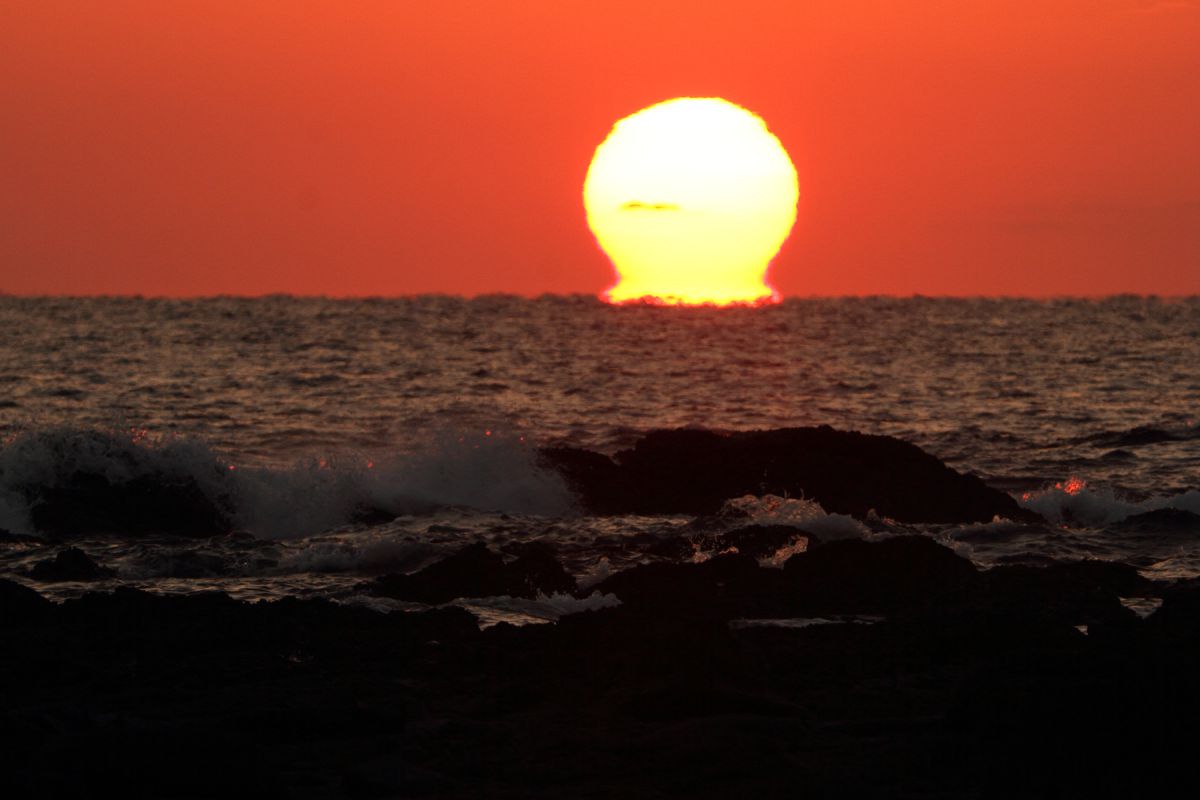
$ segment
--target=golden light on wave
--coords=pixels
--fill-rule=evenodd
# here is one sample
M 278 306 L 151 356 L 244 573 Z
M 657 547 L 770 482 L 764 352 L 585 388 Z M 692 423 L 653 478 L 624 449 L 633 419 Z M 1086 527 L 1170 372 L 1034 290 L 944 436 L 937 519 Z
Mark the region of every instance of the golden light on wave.
M 767 269 L 795 223 L 798 194 L 797 173 L 785 149 L 758 115 L 721 98 L 676 98 L 645 108 L 617 122 L 596 151 L 584 182 L 583 197 L 589 226 L 618 273 L 619 282 L 604 294 L 612 302 L 646 299 L 677 304 L 720 304 L 760 302 L 778 297 L 766 280 Z

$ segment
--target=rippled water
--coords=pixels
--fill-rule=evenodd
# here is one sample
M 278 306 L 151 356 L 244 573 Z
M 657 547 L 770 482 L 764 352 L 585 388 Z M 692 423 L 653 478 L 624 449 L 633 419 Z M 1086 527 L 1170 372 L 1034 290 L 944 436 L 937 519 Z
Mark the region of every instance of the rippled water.
M 1127 297 L 1098 301 L 879 299 L 794 300 L 764 308 L 696 309 L 610 306 L 588 297 L 524 299 L 500 296 L 474 299 L 429 296 L 408 299 L 349 301 L 289 298 L 188 300 L 0 298 L 5 343 L 0 349 L 0 431 L 44 425 L 110 426 L 121 423 L 203 437 L 232 458 L 276 462 L 307 454 L 411 445 L 433 429 L 508 428 L 551 441 L 610 449 L 629 442 L 638 432 L 657 427 L 695 425 L 746 429 L 820 423 L 903 437 L 988 476 L 1062 478 L 1063 464 L 1093 469 L 1096 478 L 1136 491 L 1176 488 L 1195 480 L 1196 448 L 1164 443 L 1120 466 L 1090 461 L 1125 444 L 1124 435 L 1146 425 L 1188 439 L 1200 424 L 1200 300 L 1165 301 Z
M 1148 567 L 1175 559 L 1163 574 L 1200 572 L 1190 540 L 1148 541 L 1113 527 L 1139 511 L 1165 504 L 1189 510 L 1200 481 L 1200 299 L 1112 298 L 1098 301 L 1054 300 L 882 298 L 794 300 L 763 308 L 691 309 L 607 305 L 588 297 L 421 297 L 390 300 L 262 299 L 148 300 L 131 298 L 43 299 L 0 297 L 0 434 L 11 443 L 20 433 L 53 429 L 127 431 L 153 442 L 176 436 L 199 439 L 230 465 L 270 482 L 331 465 L 388 463 L 410 488 L 414 473 L 445 473 L 437 454 L 466 442 L 565 443 L 612 451 L 649 429 L 686 425 L 738 429 L 820 424 L 902 437 L 1014 494 L 1052 519 L 1037 531 L 980 527 L 947 533 L 983 561 L 1022 553 L 1131 558 Z M 270 547 L 320 551 L 320 541 L 297 546 L 295 536 L 333 536 L 356 552 L 391 541 L 430 546 L 429 519 L 405 518 L 386 526 L 331 533 L 346 521 L 315 510 L 337 496 L 325 482 L 289 491 L 309 497 L 308 524 L 288 519 L 289 502 L 259 503 L 255 534 L 290 540 Z M 519 536 L 563 539 L 563 528 L 596 540 L 627 535 L 606 521 L 559 518 L 541 505 L 504 507 L 511 493 L 478 505 L 509 512 L 532 513 Z M 463 470 L 458 459 L 454 481 L 491 484 L 510 467 Z M 278 584 L 285 574 L 330 575 L 295 567 L 281 553 L 263 573 Z M 503 526 L 482 511 L 457 526 L 477 537 Z M 613 554 L 597 546 L 575 566 L 581 574 Z M 442 489 L 446 503 L 470 506 L 472 494 Z M 175 580 L 149 569 L 149 581 Z M 264 521 L 274 512 L 287 524 Z

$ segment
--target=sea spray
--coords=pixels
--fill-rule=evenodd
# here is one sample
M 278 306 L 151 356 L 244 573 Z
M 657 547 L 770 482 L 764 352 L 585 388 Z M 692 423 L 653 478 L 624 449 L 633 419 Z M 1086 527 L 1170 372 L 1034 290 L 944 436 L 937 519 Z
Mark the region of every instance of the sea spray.
M 287 467 L 244 466 L 231 462 L 198 438 L 153 435 L 143 429 L 98 430 L 60 427 L 18 433 L 0 451 L 0 527 L 15 533 L 176 533 L 187 529 L 192 534 L 212 535 L 239 528 L 271 539 L 311 535 L 362 519 L 426 513 L 449 507 L 537 515 L 571 515 L 572 497 L 560 477 L 542 469 L 522 436 L 446 433 L 430 438 L 422 448 L 375 458 L 344 454 L 302 459 Z M 196 528 L 192 519 L 199 512 L 205 519 L 204 527 Z
M 1090 527 L 1099 527 L 1120 523 L 1136 515 L 1170 509 L 1200 515 L 1200 491 L 1190 490 L 1175 495 L 1159 496 L 1136 502 L 1122 497 L 1109 486 L 1094 487 L 1077 478 L 1072 478 L 1041 490 L 1023 493 L 1018 501 L 1023 507 L 1036 512 L 1051 522 Z

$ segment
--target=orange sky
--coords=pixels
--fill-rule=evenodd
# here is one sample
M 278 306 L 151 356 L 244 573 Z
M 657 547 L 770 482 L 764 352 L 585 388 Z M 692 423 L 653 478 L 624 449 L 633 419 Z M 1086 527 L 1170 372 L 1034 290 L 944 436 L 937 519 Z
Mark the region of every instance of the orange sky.
M 591 154 L 615 120 L 653 102 L 680 95 L 724 96 L 762 115 L 793 156 L 801 182 L 800 222 L 772 268 L 771 281 L 785 294 L 1200 294 L 1200 3 L 1177 0 L 780 1 L 440 2 L 255 2 L 7 0 L 0 9 L 0 291 L 12 293 L 331 294 L 598 292 L 612 284 L 611 269 L 586 228 L 580 193 Z

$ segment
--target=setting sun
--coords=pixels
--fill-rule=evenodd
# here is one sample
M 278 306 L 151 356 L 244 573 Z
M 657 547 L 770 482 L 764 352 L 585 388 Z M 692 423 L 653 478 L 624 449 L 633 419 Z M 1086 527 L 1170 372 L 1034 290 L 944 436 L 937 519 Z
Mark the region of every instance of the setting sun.
M 646 299 L 679 304 L 719 304 L 760 302 L 778 296 L 765 279 L 768 267 L 795 222 L 798 193 L 797 173 L 785 150 L 760 117 L 721 98 L 676 98 L 646 108 L 617 122 L 596 151 L 584 183 L 583 195 L 588 222 L 597 240 L 614 264 L 620 280 L 604 295 L 612 302 Z

